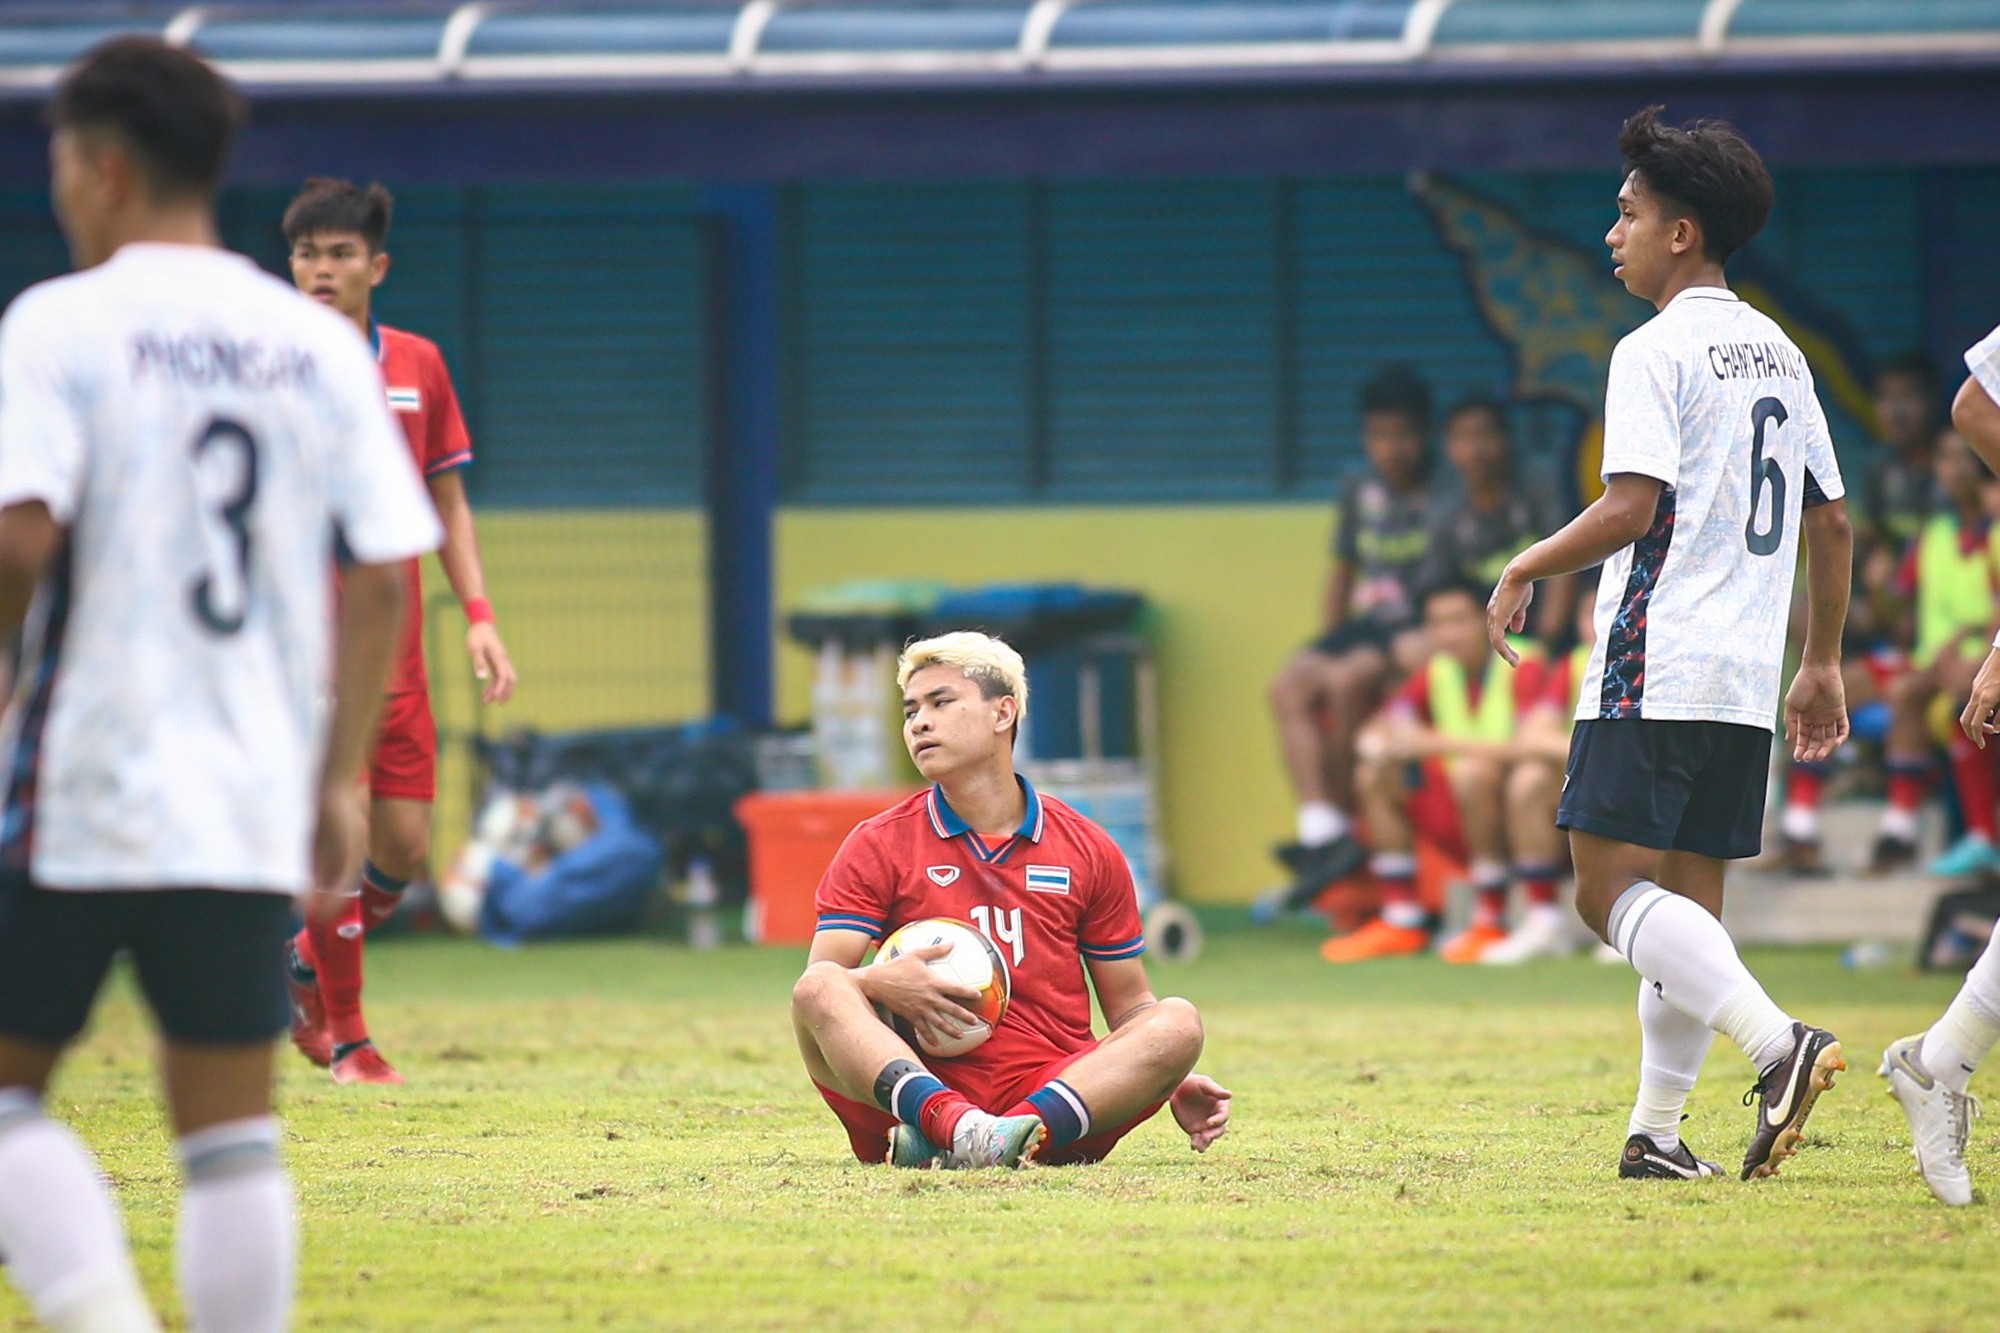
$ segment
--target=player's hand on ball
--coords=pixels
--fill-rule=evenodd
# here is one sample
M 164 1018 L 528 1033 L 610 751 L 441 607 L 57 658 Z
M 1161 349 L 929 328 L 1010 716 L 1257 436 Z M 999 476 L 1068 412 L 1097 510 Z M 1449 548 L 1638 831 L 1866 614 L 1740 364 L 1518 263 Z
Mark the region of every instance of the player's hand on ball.
M 467 632 L 467 646 L 476 678 L 483 683 L 482 702 L 486 704 L 504 704 L 512 697 L 518 677 L 495 626 L 488 621 L 471 624 Z
M 337 917 L 358 888 L 358 880 L 366 850 L 366 819 L 359 785 L 339 784 L 320 792 L 313 848 L 313 880 L 305 905 L 306 914 L 316 922 L 325 923 Z
M 1785 699 L 1785 735 L 1793 745 L 1795 761 L 1817 762 L 1828 758 L 1849 737 L 1850 725 L 1845 702 L 1844 685 L 1838 664 L 1801 664 Z
M 944 1046 L 978 1025 L 981 1020 L 968 1006 L 977 1003 L 980 997 L 975 989 L 949 981 L 928 965 L 934 960 L 948 956 L 953 948 L 945 943 L 918 948 L 888 962 L 879 962 L 867 970 L 869 998 L 910 1023 L 921 1040 Z
M 1960 726 L 1966 736 L 1983 750 L 1988 736 L 2000 729 L 1994 721 L 1995 710 L 2000 707 L 2000 647 L 1990 651 L 1975 678 L 1968 701 L 1960 717 Z
M 1189 1136 L 1192 1149 L 1202 1153 L 1224 1134 L 1229 1120 L 1232 1094 L 1211 1078 L 1200 1074 L 1189 1074 L 1170 1097 L 1170 1109 L 1176 1121 Z
M 1526 625 L 1527 611 L 1533 596 L 1533 583 L 1518 579 L 1511 566 L 1502 575 L 1490 597 L 1487 612 L 1488 639 L 1495 652 L 1512 666 L 1519 667 L 1520 655 L 1507 640 L 1507 634 L 1524 632 Z

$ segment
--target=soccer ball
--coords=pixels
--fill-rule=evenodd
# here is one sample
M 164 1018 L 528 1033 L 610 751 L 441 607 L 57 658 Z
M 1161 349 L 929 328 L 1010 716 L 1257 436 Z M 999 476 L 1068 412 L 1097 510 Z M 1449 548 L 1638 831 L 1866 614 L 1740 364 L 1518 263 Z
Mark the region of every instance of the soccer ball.
M 945 1059 L 966 1055 L 987 1040 L 1003 1018 L 1010 1000 L 1011 983 L 1006 961 L 987 936 L 964 922 L 946 918 L 932 918 L 905 924 L 883 941 L 874 964 L 886 963 L 912 951 L 941 944 L 952 945 L 952 952 L 927 964 L 951 980 L 979 991 L 980 998 L 968 1006 L 982 1022 L 956 1037 L 936 1046 L 919 1040 L 911 1024 L 877 1006 L 878 1015 L 902 1037 L 925 1054 Z

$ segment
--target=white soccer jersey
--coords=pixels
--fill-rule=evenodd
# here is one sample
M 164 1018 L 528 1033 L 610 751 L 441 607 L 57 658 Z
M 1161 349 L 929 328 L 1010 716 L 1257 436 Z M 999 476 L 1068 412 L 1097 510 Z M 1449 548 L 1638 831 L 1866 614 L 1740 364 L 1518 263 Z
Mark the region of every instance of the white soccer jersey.
M 1597 637 L 1577 707 L 1577 720 L 1635 718 L 1736 723 L 1774 730 L 1803 505 L 1842 498 L 1845 489 L 1805 357 L 1774 322 L 1723 288 L 1682 291 L 1653 319 L 1622 340 L 1613 353 L 1607 392 L 1603 476 L 1636 472 L 1666 483 L 1654 522 L 1647 534 L 1605 562 L 1596 607 Z
M 2000 403 L 2000 327 L 1997 327 L 1965 353 L 1964 361 L 1970 373 L 1995 403 Z
M 315 705 L 330 672 L 331 558 L 336 528 L 359 561 L 394 562 L 436 547 L 442 534 L 362 340 L 351 325 L 238 256 L 201 246 L 127 245 L 103 265 L 25 291 L 0 320 L 0 506 L 41 499 L 67 533 L 29 612 L 20 674 L 0 739 L 8 763 L 0 861 L 52 889 L 195 888 L 296 892 L 306 885 L 323 728 Z

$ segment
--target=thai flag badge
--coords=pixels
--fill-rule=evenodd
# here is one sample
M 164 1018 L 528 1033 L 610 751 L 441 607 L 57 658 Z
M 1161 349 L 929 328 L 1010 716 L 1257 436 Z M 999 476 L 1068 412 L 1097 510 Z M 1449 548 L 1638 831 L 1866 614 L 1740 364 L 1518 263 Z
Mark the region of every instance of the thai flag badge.
M 1030 864 L 1025 867 L 1025 886 L 1028 891 L 1068 896 L 1071 891 L 1071 873 L 1069 867 L 1037 865 Z
M 421 411 L 421 390 L 415 387 L 406 387 L 390 386 L 387 390 L 387 403 L 392 410 L 403 413 L 416 413 Z

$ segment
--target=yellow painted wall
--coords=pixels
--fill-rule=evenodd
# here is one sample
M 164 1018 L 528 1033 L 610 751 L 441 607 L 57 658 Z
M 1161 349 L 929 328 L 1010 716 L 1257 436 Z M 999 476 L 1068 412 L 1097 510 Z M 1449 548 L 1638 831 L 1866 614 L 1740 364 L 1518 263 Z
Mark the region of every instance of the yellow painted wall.
M 474 776 L 465 736 L 496 735 L 520 726 L 552 731 L 683 720 L 705 716 L 710 708 L 706 520 L 699 510 L 480 511 L 477 518 L 481 549 L 498 623 L 520 675 L 518 695 L 504 708 L 479 705 L 463 640 L 465 622 L 434 557 L 425 562 L 432 700 L 443 740 L 434 838 L 439 868 L 461 843 L 469 825 Z
M 1331 513 L 1325 505 L 1243 506 L 906 510 L 784 510 L 777 518 L 774 603 L 781 616 L 808 589 L 861 578 L 923 578 L 963 585 L 1007 581 L 1066 580 L 1143 592 L 1155 606 L 1161 690 L 1163 816 L 1176 893 L 1194 902 L 1245 902 L 1281 877 L 1268 851 L 1292 832 L 1293 806 L 1265 701 L 1267 683 L 1285 659 L 1317 630 Z M 778 651 L 779 716 L 802 722 L 809 713 L 813 655 L 780 635 Z

